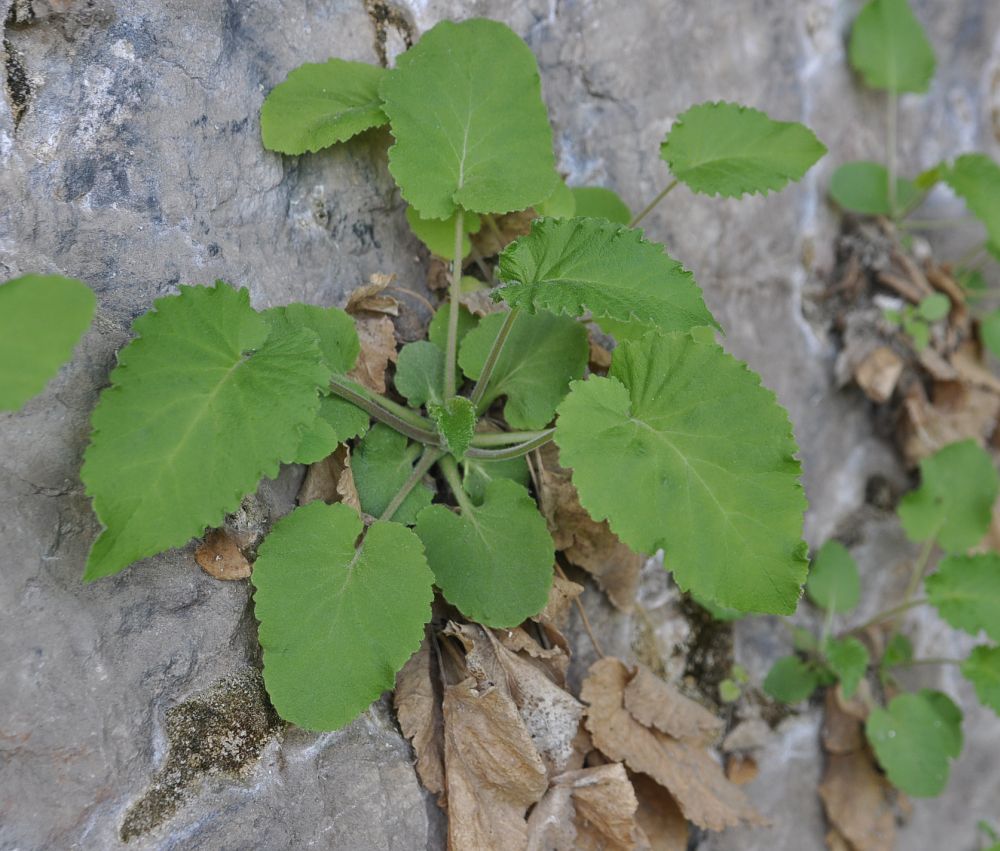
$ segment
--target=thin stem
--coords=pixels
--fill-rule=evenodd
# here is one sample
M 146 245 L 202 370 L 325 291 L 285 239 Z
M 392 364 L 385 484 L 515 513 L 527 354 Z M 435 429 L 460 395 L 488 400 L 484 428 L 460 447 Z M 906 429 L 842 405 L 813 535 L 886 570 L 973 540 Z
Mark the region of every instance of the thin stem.
M 474 407 L 478 408 L 505 343 L 511 331 L 513 324 L 519 313 L 519 308 L 515 307 L 508 311 L 493 343 L 480 374 L 471 393 L 470 399 Z
M 910 600 L 893 607 L 880 611 L 862 624 L 850 630 L 854 633 L 861 632 L 869 627 L 894 618 L 911 609 L 928 603 L 928 598 L 920 598 L 915 600 Z
M 896 154 L 897 142 L 897 97 L 893 91 L 888 91 L 887 96 L 887 169 L 889 210 L 893 217 L 897 217 L 897 158 Z
M 484 432 L 475 434 L 472 439 L 472 445 L 478 447 L 507 446 L 512 444 L 530 440 L 540 436 L 544 432 L 538 431 L 512 431 L 508 432 Z
M 470 446 L 466 451 L 466 457 L 497 461 L 521 457 L 546 444 L 552 440 L 555 432 L 554 428 L 540 432 L 533 439 L 502 449 L 486 449 Z
M 679 183 L 679 179 L 675 179 L 665 187 L 640 213 L 633 218 L 628 227 L 634 227 L 646 217 Z
M 926 200 L 930 193 L 930 188 L 918 194 L 898 215 L 898 219 L 903 220 L 920 207 Z M 901 220 L 898 224 L 902 224 Z
M 954 264 L 955 268 L 962 270 L 968 269 L 981 254 L 985 254 L 986 250 L 985 242 L 973 246 L 960 257 Z M 982 262 L 975 265 L 981 267 Z
M 445 455 L 438 460 L 438 466 L 452 491 L 458 504 L 464 512 L 472 514 L 474 509 L 465 492 L 457 465 L 454 458 L 449 455 Z
M 459 207 L 455 219 L 454 255 L 449 298 L 449 314 L 445 372 L 445 395 L 447 399 L 455 395 L 456 389 L 456 370 L 459 303 L 461 294 L 462 245 L 464 233 L 464 211 Z
M 334 375 L 330 381 L 330 388 L 335 394 L 357 406 L 376 419 L 389 425 L 396 430 L 417 441 L 431 445 L 439 445 L 440 439 L 430 422 L 416 413 L 388 399 L 370 391 L 362 385 L 344 377 Z
M 581 618 L 585 630 L 597 654 L 601 659 L 605 658 L 605 654 L 601 645 L 598 641 L 594 633 L 585 610 L 577 594 L 573 599 Z M 565 573 L 560 565 L 556 562 L 555 569 L 559 576 L 565 581 L 569 581 Z
M 892 668 L 918 666 L 919 665 L 961 665 L 965 661 L 961 659 L 957 659 L 938 657 L 927 657 L 929 658 L 916 659 L 899 662 L 891 666 Z
M 392 499 L 380 517 L 379 520 L 391 520 L 413 488 L 420 482 L 434 464 L 443 454 L 442 450 L 430 447 L 426 447 L 409 477 Z
M 909 603 L 918 589 L 923 576 L 936 543 L 937 531 L 924 544 L 917 559 L 914 563 L 909 581 L 903 597 L 903 603 Z M 895 624 L 893 631 L 895 633 Z

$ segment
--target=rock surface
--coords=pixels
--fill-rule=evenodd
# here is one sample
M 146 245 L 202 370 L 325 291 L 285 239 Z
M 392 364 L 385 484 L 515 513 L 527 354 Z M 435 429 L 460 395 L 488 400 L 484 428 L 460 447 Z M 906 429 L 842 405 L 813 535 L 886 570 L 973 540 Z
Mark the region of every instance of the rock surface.
M 760 371 L 791 411 L 802 450 L 809 498 L 808 538 L 815 544 L 857 518 L 870 474 L 901 477 L 892 452 L 871 435 L 868 413 L 858 394 L 831 389 L 831 344 L 804 317 L 803 303 L 829 270 L 837 219 L 822 199 L 830 170 L 848 158 L 881 156 L 883 98 L 857 89 L 845 65 L 844 30 L 859 4 L 828 0 L 638 0 L 626 5 L 610 0 L 410 0 L 406 2 L 231 0 L 1 0 L 5 89 L 0 106 L 0 275 L 54 271 L 86 279 L 100 296 L 100 316 L 70 365 L 22 413 L 0 415 L 0 801 L 0 848 L 117 848 L 127 815 L 168 762 L 168 710 L 203 699 L 224 678 L 245 673 L 255 660 L 255 628 L 245 583 L 217 583 L 196 568 L 189 548 L 149 560 L 113 579 L 81 585 L 82 564 L 97 528 L 77 477 L 89 413 L 133 318 L 181 282 L 206 283 L 218 277 L 247 286 L 258 308 L 294 300 L 337 305 L 373 272 L 396 272 L 402 288 L 421 289 L 425 264 L 385 167 L 386 136 L 376 131 L 321 155 L 284 160 L 261 149 L 257 116 L 262 97 L 295 65 L 334 56 L 375 62 L 442 18 L 484 15 L 504 20 L 528 39 L 540 62 L 561 167 L 573 182 L 612 186 L 636 209 L 667 179 L 658 144 L 675 116 L 696 100 L 735 99 L 812 126 L 832 153 L 802 184 L 776 196 L 735 202 L 693 196 L 681 187 L 646 224 L 694 272 L 728 332 L 728 347 Z M 342 733 L 317 736 L 290 729 L 261 736 L 258 759 L 209 771 L 191 782 L 175 813 L 129 840 L 131 848 L 440 848 L 443 820 L 412 774 L 409 752 L 384 704 L 378 704 Z M 900 121 L 902 162 L 911 170 L 974 147 L 1000 156 L 1000 6 L 991 0 L 915 3 L 939 54 L 941 69 L 929 96 L 903 98 Z M 816 712 L 786 722 L 761 757 L 761 777 L 748 788 L 775 829 L 703 839 L 699 849 L 822 848 L 823 822 L 812 788 L 819 773 Z M 977 819 L 998 817 L 1000 722 L 990 712 L 969 712 L 966 750 L 943 797 L 918 803 L 899 845 L 908 849 L 973 848 Z M 892 524 L 864 522 L 857 531 L 866 581 L 882 590 L 907 552 L 864 543 Z M 782 647 L 777 623 L 760 619 L 736 630 L 736 654 L 754 672 Z M 274 514 L 290 507 L 295 472 L 261 493 Z M 920 624 L 921 642 L 948 641 L 936 624 Z M 938 683 L 972 705 L 961 682 Z M 610 623 L 627 646 L 627 624 Z M 423 319 L 414 300 L 408 321 Z

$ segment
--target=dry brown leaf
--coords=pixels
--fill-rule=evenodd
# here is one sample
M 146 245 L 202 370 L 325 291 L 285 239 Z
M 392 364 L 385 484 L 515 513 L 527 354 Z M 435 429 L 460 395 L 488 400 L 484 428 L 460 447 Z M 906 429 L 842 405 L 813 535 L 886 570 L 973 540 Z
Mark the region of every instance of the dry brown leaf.
M 473 245 L 483 257 L 490 257 L 496 254 L 513 240 L 530 232 L 531 223 L 537 214 L 531 209 L 495 216 L 484 216 L 483 225 L 478 232 L 470 236 Z
M 350 462 L 350 449 L 346 444 L 342 444 L 330 456 L 309 466 L 297 498 L 298 505 L 303 505 L 318 499 L 331 503 L 342 502 L 361 512 L 359 496 L 356 489 Z
M 674 738 L 691 744 L 705 746 L 711 745 L 719 736 L 725 726 L 724 722 L 698 703 L 683 695 L 644 666 L 639 665 L 626 686 L 624 693 L 624 705 L 635 719 L 647 727 L 653 727 Z
M 460 851 L 467 849 L 524 849 L 527 845 L 527 826 L 525 815 L 527 808 L 542 798 L 547 788 L 546 769 L 514 703 L 498 686 L 487 686 L 483 691 L 473 677 L 445 689 L 443 705 L 446 781 L 449 818 L 449 849 Z
M 587 704 L 586 725 L 596 747 L 612 760 L 624 761 L 632 770 L 648 774 L 672 794 L 687 819 L 708 830 L 720 830 L 741 824 L 762 825 L 764 821 L 739 788 L 727 780 L 721 768 L 703 748 L 676 739 L 658 731 L 646 728 L 634 718 L 624 705 L 625 690 L 629 680 L 629 671 L 620 660 L 610 657 L 597 661 L 591 668 L 581 690 L 581 697 Z
M 1000 393 L 1000 380 L 993 373 L 983 359 L 981 351 L 974 343 L 966 341 L 952 353 L 952 364 L 960 378 L 970 384 Z
M 918 352 L 917 358 L 921 365 L 932 378 L 938 381 L 955 381 L 958 377 L 958 373 L 952 364 L 947 361 L 933 346 L 928 346 Z
M 397 357 L 395 333 L 392 321 L 387 316 L 355 318 L 355 322 L 361 346 L 360 353 L 355 366 L 347 376 L 358 381 L 370 390 L 382 394 L 386 389 L 385 374 L 389 361 L 395 363 Z
M 527 834 L 526 851 L 572 851 L 576 848 L 577 834 L 574 822 L 575 812 L 572 796 L 572 789 L 565 785 L 555 785 L 550 787 L 543 798 L 533 809 L 527 821 Z
M 687 851 L 689 827 L 675 800 L 665 789 L 649 777 L 643 774 L 629 773 L 638 802 L 636 819 L 644 835 L 639 847 L 653 851 Z
M 441 702 L 435 688 L 436 676 L 436 665 L 429 638 L 425 638 L 420 648 L 397 674 L 394 695 L 394 704 L 402 733 L 411 741 L 416 757 L 416 769 L 422 783 L 429 791 L 439 796 L 439 804 L 445 806 L 444 732 Z
M 565 689 L 565 678 L 569 662 L 569 657 L 563 647 L 559 646 L 545 648 L 524 629 L 519 627 L 512 629 L 497 629 L 492 632 L 504 648 L 529 660 L 559 686 Z
M 606 522 L 595 522 L 581 505 L 569 471 L 558 464 L 557 448 L 551 442 L 541 450 L 539 493 L 541 510 L 546 519 L 557 550 L 562 550 L 569 561 L 585 570 L 593 576 L 616 608 L 628 612 L 633 609 L 643 560 L 642 556 L 632 551 L 615 536 Z
M 432 255 L 428 263 L 426 280 L 427 280 L 428 289 L 434 292 L 440 292 L 449 290 L 451 275 L 451 264 L 443 260 Z
M 830 829 L 825 836 L 825 842 L 829 851 L 854 851 L 846 839 L 835 829 Z
M 589 355 L 588 364 L 591 371 L 605 374 L 610 367 L 612 358 L 611 352 L 599 342 L 591 337 L 589 341 Z
M 557 628 L 564 627 L 574 601 L 584 591 L 583 586 L 557 574 L 553 578 L 553 582 L 546 605 L 540 613 L 532 618 L 540 623 L 549 624 Z
M 1000 395 L 990 390 L 960 382 L 939 382 L 935 384 L 933 402 L 928 400 L 921 385 L 915 381 L 904 399 L 902 431 L 902 447 L 907 460 L 912 464 L 952 442 L 972 438 L 982 442 L 988 440 L 996 428 L 1000 411 Z
M 195 550 L 195 558 L 200 567 L 211 576 L 220 580 L 236 580 L 248 578 L 252 572 L 251 565 L 240 549 L 235 539 L 225 529 L 211 529 L 205 536 L 204 541 Z
M 876 403 L 884 403 L 891 398 L 903 370 L 903 359 L 890 348 L 883 346 L 874 348 L 854 369 L 854 378 L 865 394 Z
M 829 821 L 848 840 L 854 851 L 892 851 L 895 843 L 895 817 L 887 794 L 890 788 L 884 776 L 876 767 L 868 748 L 861 748 L 850 753 L 829 755 L 823 780 L 818 789 Z
M 725 762 L 725 775 L 730 781 L 739 786 L 747 784 L 758 776 L 759 770 L 756 760 L 750 756 L 738 754 L 729 754 Z
M 375 273 L 369 276 L 369 283 L 356 288 L 349 296 L 345 309 L 347 313 L 356 316 L 368 313 L 387 314 L 393 316 L 399 316 L 399 303 L 396 298 L 386 295 L 383 291 L 396 279 L 394 274 L 385 274 Z
M 844 710 L 838 697 L 837 689 L 830 688 L 826 690 L 825 702 L 824 721 L 821 734 L 824 749 L 830 754 L 844 754 L 853 752 L 861 748 L 863 744 L 862 725 L 860 719 Z

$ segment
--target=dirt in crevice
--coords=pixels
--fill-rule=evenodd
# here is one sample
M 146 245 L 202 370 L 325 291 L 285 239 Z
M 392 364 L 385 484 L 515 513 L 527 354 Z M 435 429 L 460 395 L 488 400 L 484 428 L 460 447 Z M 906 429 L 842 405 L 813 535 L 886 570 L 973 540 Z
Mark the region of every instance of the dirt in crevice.
M 715 702 L 720 682 L 730 676 L 734 661 L 734 632 L 732 623 L 715 619 L 710 612 L 685 595 L 680 602 L 680 611 L 690 626 L 691 632 L 686 648 L 686 663 L 683 675 L 685 681 L 696 684 L 697 690 Z
M 414 26 L 406 12 L 395 5 L 381 0 L 365 0 L 365 8 L 374 28 L 374 47 L 380 63 L 383 67 L 388 67 L 390 60 L 405 49 L 409 49 L 414 44 Z M 391 48 L 396 48 L 390 53 Z
M 168 752 L 164 763 L 141 798 L 128 809 L 120 828 L 120 838 L 125 841 L 150 831 L 172 817 L 205 776 L 226 776 L 236 779 L 244 778 L 253 768 L 267 743 L 278 734 L 282 725 L 267 696 L 261 673 L 255 669 L 247 669 L 219 681 L 209 689 L 167 710 L 165 720 Z
M 3 42 L 5 73 L 5 90 L 10 106 L 16 129 L 27 110 L 31 95 L 31 87 L 23 61 L 22 56 L 15 49 L 8 38 L 4 37 Z

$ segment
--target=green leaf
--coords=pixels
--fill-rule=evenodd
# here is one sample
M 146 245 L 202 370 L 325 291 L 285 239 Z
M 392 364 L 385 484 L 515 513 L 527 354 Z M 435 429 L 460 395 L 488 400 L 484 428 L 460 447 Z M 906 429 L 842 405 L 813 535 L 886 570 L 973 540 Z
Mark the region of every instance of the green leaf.
M 913 658 L 913 649 L 912 644 L 906 636 L 896 632 L 890 639 L 882 658 L 881 665 L 884 669 L 888 669 L 903 664 L 910 662 Z
M 445 365 L 445 352 L 434 343 L 427 341 L 417 341 L 403 346 L 399 351 L 394 381 L 396 390 L 407 399 L 411 407 L 417 408 L 430 402 L 440 403 L 442 399 Z
M 470 400 L 462 396 L 455 396 L 440 404 L 431 403 L 428 407 L 428 412 L 434 419 L 449 451 L 456 457 L 461 457 L 468 447 L 475 431 L 476 419 L 476 411 Z
M 993 640 L 1000 640 L 1000 555 L 989 553 L 970 556 L 949 556 L 942 560 L 937 571 L 926 579 L 925 584 L 929 600 L 937 609 L 942 618 L 952 626 L 974 635 L 983 629 Z
M 824 649 L 824 655 L 828 664 L 840 683 L 845 698 L 850 699 L 854 694 L 869 665 L 869 653 L 864 644 L 856 638 L 852 637 L 841 639 L 831 639 L 826 642 Z
M 949 299 L 946 295 L 939 293 L 935 293 L 923 299 L 918 306 L 918 313 L 924 319 L 930 322 L 937 321 L 947 316 L 951 308 L 951 303 Z
M 914 314 L 903 317 L 903 329 L 911 338 L 914 346 L 918 352 L 926 349 L 930 341 L 930 328 L 926 321 Z
M 533 222 L 531 232 L 507 246 L 500 256 L 500 277 L 507 285 L 498 290 L 498 295 L 512 307 L 521 307 L 532 313 L 539 309 L 579 317 L 590 311 L 597 320 L 604 317 L 640 324 L 666 331 L 681 331 L 704 325 L 719 327 L 703 302 L 701 292 L 690 273 L 664 252 L 662 246 L 645 241 L 640 230 L 624 228 L 601 219 L 540 219 Z
M 793 649 L 807 654 L 818 650 L 818 639 L 808 630 L 801 627 L 793 627 L 791 632 Z
M 741 697 L 741 689 L 739 685 L 732 680 L 727 678 L 721 681 L 718 688 L 719 694 L 719 698 L 722 703 L 734 703 Z
M 488 483 L 481 506 L 463 506 L 459 515 L 442 505 L 433 505 L 423 510 L 417 518 L 416 531 L 424 543 L 436 583 L 448 601 L 459 608 L 465 616 L 487 626 L 512 627 L 540 611 L 546 604 L 552 579 L 554 548 L 546 523 L 526 489 L 511 481 L 499 479 Z
M 450 308 L 450 303 L 446 303 L 436 311 L 428 327 L 428 340 L 437 346 L 443 351 L 447 349 L 447 333 Z M 459 346 L 468 332 L 477 326 L 478 320 L 465 306 L 459 306 L 458 321 L 458 332 L 457 341 Z
M 583 218 L 603 218 L 613 223 L 624 225 L 628 225 L 633 217 L 629 208 L 616 192 L 602 187 L 574 187 L 572 191 L 575 199 L 575 216 Z
M 405 200 L 427 218 L 448 219 L 459 207 L 479 213 L 503 213 L 528 208 L 550 196 L 557 180 L 552 137 L 535 58 L 524 41 L 503 24 L 485 19 L 472 19 L 457 23 L 442 21 L 425 33 L 417 44 L 399 57 L 396 69 L 387 73 L 380 90 L 396 143 L 389 149 L 389 167 Z
M 83 282 L 58 276 L 29 274 L 0 284 L 0 411 L 18 409 L 29 399 L 42 391 L 47 383 L 70 358 L 74 349 L 93 318 L 96 302 L 93 292 Z
M 568 218 L 576 215 L 576 197 L 573 190 L 568 187 L 562 178 L 558 176 L 554 192 L 547 199 L 536 206 L 537 215 L 557 218 Z
M 788 416 L 754 373 L 715 344 L 698 342 L 688 334 L 648 335 L 639 342 L 624 342 L 615 350 L 609 377 L 576 382 L 558 411 L 556 438 L 562 463 L 570 468 L 583 505 L 595 520 L 608 519 L 612 530 L 637 552 L 665 551 L 665 563 L 682 589 L 742 611 L 793 613 L 806 575 L 806 547 L 800 536 L 806 503 L 799 480 L 800 470 Z
M 586 328 L 574 319 L 549 313 L 530 314 L 522 313 L 515 319 L 508 338 L 496 363 L 480 405 L 480 410 L 485 410 L 497 397 L 506 396 L 504 417 L 513 429 L 542 429 L 552 420 L 556 407 L 568 391 L 570 382 L 583 376 L 589 356 L 589 343 Z M 477 328 L 467 334 L 460 350 L 459 363 L 464 373 L 471 379 L 478 379 L 500 328 L 506 318 L 504 313 L 493 313 L 484 317 Z
M 769 190 L 781 190 L 790 181 L 798 181 L 828 150 L 809 129 L 798 123 L 774 121 L 761 111 L 733 103 L 717 102 L 695 105 L 679 116 L 661 146 L 661 158 L 667 162 L 673 175 L 695 192 L 726 197 L 738 197 L 748 194 L 767 194 Z
M 692 600 L 708 612 L 714 620 L 722 622 L 731 622 L 739 619 L 744 615 L 740 611 L 724 606 L 722 606 L 712 600 L 701 597 L 694 593 L 689 594 Z
M 943 791 L 947 783 L 951 759 L 957 758 L 962 748 L 961 711 L 945 694 L 929 690 L 906 693 L 894 698 L 885 709 L 878 707 L 874 708 L 866 721 L 866 734 L 878 760 L 893 785 L 914 797 L 933 797 Z
M 446 219 L 426 219 L 421 217 L 413 207 L 406 207 L 406 218 L 413 232 L 428 248 L 433 254 L 448 260 L 453 260 L 455 251 L 455 221 L 457 213 Z M 481 218 L 474 213 L 465 212 L 463 219 L 462 258 L 471 252 L 471 241 L 468 235 L 476 233 L 481 229 Z
M 983 343 L 990 352 L 996 357 L 1000 358 L 1000 309 L 991 312 L 984 316 L 980 321 L 980 337 Z
M 948 445 L 920 462 L 922 483 L 920 488 L 905 495 L 899 505 L 898 512 L 905 532 L 913 541 L 922 542 L 936 537 L 940 546 L 948 552 L 963 552 L 979 543 L 988 530 L 998 490 L 998 478 L 990 456 L 971 439 Z
M 358 445 L 352 457 L 352 467 L 355 483 L 362 509 L 365 513 L 375 517 L 380 517 L 396 494 L 412 474 L 414 465 L 421 452 L 421 445 L 407 441 L 406 437 L 385 424 L 377 423 Z M 432 503 L 433 491 L 421 483 L 412 489 L 390 520 L 407 525 L 413 525 L 419 512 Z
M 368 414 L 347 401 L 335 396 L 327 394 L 320 397 L 320 405 L 316 418 L 303 432 L 299 448 L 292 462 L 300 464 L 310 464 L 323 459 L 333 453 L 340 444 L 350 439 L 365 434 L 370 424 L 370 418 Z
M 944 179 L 959 196 L 963 198 L 969 211 L 986 227 L 989 242 L 1000 245 L 1000 166 L 986 155 L 980 154 L 968 154 L 958 158 L 950 169 L 946 171 Z
M 357 511 L 341 503 L 330 505 L 315 500 L 278 521 L 260 548 L 253 572 L 255 616 L 260 623 L 259 638 L 263 650 L 265 686 L 279 716 L 308 730 L 337 730 L 352 721 L 386 690 L 393 688 L 395 675 L 421 643 L 430 612 L 433 578 L 417 535 L 400 524 L 376 520 L 356 550 L 355 545 L 364 527 Z
M 829 540 L 823 545 L 811 564 L 806 585 L 806 591 L 811 600 L 820 608 L 837 613 L 849 612 L 856 606 L 860 598 L 860 577 L 856 563 L 848 550 L 839 541 Z
M 264 147 L 270 150 L 294 155 L 317 151 L 350 138 L 367 129 L 385 124 L 388 120 L 382 109 L 377 87 L 387 71 L 379 66 L 330 58 L 326 63 L 307 63 L 291 71 L 286 80 L 274 88 L 266 98 L 261 111 L 261 128 Z
M 796 656 L 787 656 L 777 660 L 768 673 L 763 684 L 764 691 L 774 699 L 787 704 L 795 704 L 810 697 L 820 684 L 818 676 L 814 668 Z
M 182 287 L 180 295 L 158 299 L 153 310 L 134 321 L 135 339 L 118 354 L 118 365 L 92 416 L 93 431 L 81 475 L 104 529 L 91 549 L 84 578 L 90 580 L 112 574 L 142 558 L 181 545 L 210 526 L 220 525 L 225 514 L 236 509 L 244 495 L 254 490 L 262 476 L 276 477 L 280 461 L 293 461 L 304 430 L 314 422 L 319 404 L 318 389 L 330 379 L 314 335 L 305 331 L 277 334 L 270 340 L 268 322 L 250 307 L 249 294 L 220 282 L 214 287 Z
M 862 214 L 891 216 L 895 213 L 890 204 L 888 189 L 888 170 L 879 163 L 862 161 L 848 163 L 839 167 L 834 173 L 830 181 L 829 192 L 834 201 L 843 209 Z M 913 182 L 903 178 L 897 178 L 896 199 L 896 209 L 906 209 L 921 193 Z
M 354 367 L 360 352 L 360 344 L 354 321 L 344 310 L 334 307 L 326 308 L 298 303 L 294 303 L 286 306 L 267 309 L 261 314 L 270 325 L 272 335 L 288 333 L 293 334 L 302 329 L 307 329 L 315 334 L 326 365 L 332 373 L 345 374 Z
M 489 461 L 478 458 L 472 459 L 466 458 L 461 462 L 463 488 L 476 505 L 480 505 L 485 497 L 486 488 L 492 480 L 509 479 L 523 486 L 527 486 L 530 476 L 526 458 L 522 457 L 498 461 Z
M 896 92 L 927 92 L 935 70 L 935 55 L 921 25 L 905 0 L 872 0 L 859 14 L 853 25 L 849 46 L 850 63 L 869 87 Z
M 1000 715 L 1000 647 L 982 645 L 974 648 L 969 656 L 961 666 L 961 673 L 975 688 L 978 699 L 985 706 L 989 707 Z

